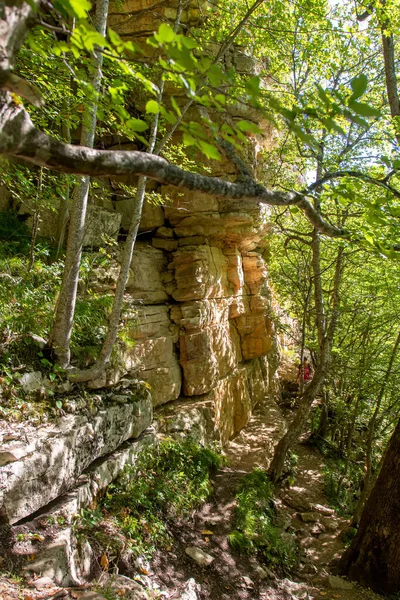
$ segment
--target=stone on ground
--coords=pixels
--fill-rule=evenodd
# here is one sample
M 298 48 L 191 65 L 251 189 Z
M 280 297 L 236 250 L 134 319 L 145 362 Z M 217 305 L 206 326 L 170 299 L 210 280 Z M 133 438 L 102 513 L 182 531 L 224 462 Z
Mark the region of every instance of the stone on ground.
M 196 583 L 195 578 L 191 578 L 184 584 L 184 588 L 179 600 L 198 600 L 198 592 L 200 592 L 200 585 Z
M 192 546 L 185 549 L 186 554 L 192 558 L 198 565 L 203 567 L 208 566 L 213 562 L 214 558 L 197 547 Z
M 333 576 L 331 574 L 328 578 L 328 581 L 331 588 L 336 589 L 349 590 L 354 588 L 352 587 L 354 587 L 352 583 L 341 578 L 337 576 Z

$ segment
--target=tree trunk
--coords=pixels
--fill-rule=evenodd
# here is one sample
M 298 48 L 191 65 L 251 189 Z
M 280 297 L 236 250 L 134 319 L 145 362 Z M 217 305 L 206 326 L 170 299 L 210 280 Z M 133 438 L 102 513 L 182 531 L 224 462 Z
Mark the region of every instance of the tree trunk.
M 358 532 L 352 543 L 342 557 L 339 567 L 341 573 L 381 593 L 400 593 L 400 493 L 400 421 L 389 443 L 380 474 L 363 511 Z
M 307 421 L 313 401 L 321 389 L 326 377 L 328 371 L 331 358 L 331 349 L 338 316 L 339 306 L 339 290 L 342 273 L 343 249 L 339 247 L 336 263 L 333 300 L 332 314 L 329 326 L 323 339 L 321 349 L 320 347 L 319 361 L 312 381 L 306 388 L 301 401 L 300 406 L 295 415 L 295 416 L 286 433 L 277 445 L 268 473 L 272 481 L 276 483 L 281 479 L 285 460 L 288 451 L 294 444 L 302 432 Z M 320 270 L 313 272 L 320 277 Z M 317 256 L 319 260 L 319 244 Z
M 75 308 L 84 233 L 84 228 L 90 182 L 90 176 L 84 175 L 80 180 L 73 193 L 70 223 L 62 283 L 57 303 L 53 327 L 50 336 L 49 344 L 54 350 L 57 360 L 61 367 L 68 368 L 70 361 L 70 341 Z M 81 138 L 81 145 L 93 149 L 97 117 L 97 99 L 93 103 L 89 103 L 84 113 Z M 99 0 L 96 4 L 95 27 L 104 37 L 106 30 L 109 0 Z M 90 83 L 94 90 L 95 94 L 99 93 L 102 75 L 101 70 L 103 59 L 102 51 L 96 51 L 93 60 L 95 69 L 91 78 Z

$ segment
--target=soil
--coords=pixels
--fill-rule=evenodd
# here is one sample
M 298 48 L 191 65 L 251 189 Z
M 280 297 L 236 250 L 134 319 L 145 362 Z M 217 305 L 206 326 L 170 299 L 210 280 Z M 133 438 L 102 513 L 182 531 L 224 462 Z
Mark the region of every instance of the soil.
M 215 477 L 214 493 L 208 502 L 194 512 L 189 520 L 175 522 L 170 528 L 176 542 L 170 552 L 160 551 L 155 554 L 149 569 L 145 569 L 145 587 L 153 589 L 151 598 L 180 599 L 189 579 L 193 578 L 197 585 L 197 600 L 315 600 L 323 598 L 330 600 L 375 600 L 382 598 L 369 590 L 342 580 L 330 578 L 330 568 L 341 555 L 345 546 L 340 534 L 348 523 L 330 507 L 323 489 L 323 458 L 317 450 L 300 442 L 295 449 L 298 459 L 294 485 L 281 489 L 276 502 L 277 509 L 288 530 L 298 537 L 300 552 L 300 566 L 296 575 L 274 574 L 270 571 L 262 572 L 256 560 L 238 554 L 229 547 L 227 535 L 234 529 L 232 522 L 237 488 L 243 476 L 255 467 L 267 468 L 277 442 L 282 435 L 293 413 L 287 410 L 286 418 L 276 404 L 271 402 L 258 408 L 247 427 L 231 442 L 226 450 L 228 466 L 219 471 Z M 77 598 L 76 593 L 58 588 L 36 591 L 31 580 L 25 585 L 8 577 L 0 577 L 0 598 L 7 600 L 40 600 L 58 597 Z M 189 546 L 196 546 L 214 558 L 208 567 L 200 567 L 184 551 Z M 347 584 L 352 589 L 339 589 Z

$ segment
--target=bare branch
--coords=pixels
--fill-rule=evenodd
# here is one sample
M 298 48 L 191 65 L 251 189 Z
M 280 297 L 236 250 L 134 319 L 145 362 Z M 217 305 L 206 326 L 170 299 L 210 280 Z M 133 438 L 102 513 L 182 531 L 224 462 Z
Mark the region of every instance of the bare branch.
M 362 180 L 373 185 L 384 188 L 398 198 L 400 198 L 400 191 L 395 188 L 387 183 L 387 176 L 383 179 L 377 179 L 359 171 L 351 170 L 342 170 L 344 171 L 339 171 L 328 173 L 306 188 L 303 192 L 305 194 L 312 192 L 320 187 L 324 183 L 331 180 L 336 179 L 347 177 L 351 177 Z

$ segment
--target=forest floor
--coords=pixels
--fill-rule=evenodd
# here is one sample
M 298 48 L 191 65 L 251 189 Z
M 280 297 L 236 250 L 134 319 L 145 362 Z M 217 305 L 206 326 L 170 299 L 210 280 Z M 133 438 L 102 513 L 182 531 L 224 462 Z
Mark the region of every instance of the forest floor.
M 147 590 L 150 597 L 168 600 L 315 600 L 325 598 L 329 600 L 376 600 L 382 597 L 366 589 L 330 574 L 330 564 L 340 557 L 346 546 L 339 535 L 348 523 L 331 508 L 324 493 L 323 475 L 324 465 L 323 456 L 314 448 L 300 442 L 295 450 L 298 457 L 294 485 L 282 489 L 275 503 L 281 523 L 297 537 L 299 545 L 299 567 L 294 575 L 276 575 L 253 559 L 239 554 L 228 545 L 228 534 L 234 529 L 233 520 L 238 485 L 245 475 L 255 467 L 267 468 L 275 446 L 282 435 L 293 412 L 287 411 L 286 419 L 276 404 L 270 403 L 258 408 L 247 427 L 231 442 L 226 450 L 228 466 L 220 470 L 215 477 L 214 493 L 209 501 L 192 514 L 192 519 L 174 522 L 172 532 L 175 542 L 170 552 L 157 551 L 150 565 L 143 570 L 144 576 L 137 578 Z M 0 581 L 0 598 L 6 600 L 38 600 L 54 598 L 95 600 L 92 592 L 82 590 L 36 589 L 33 581 L 28 588 L 14 578 L 2 577 Z M 214 558 L 212 563 L 204 568 L 186 554 L 186 548 L 195 546 Z M 135 600 L 140 596 L 128 596 Z M 116 598 L 122 597 L 118 591 Z

